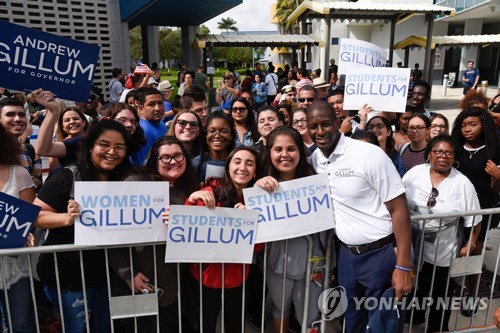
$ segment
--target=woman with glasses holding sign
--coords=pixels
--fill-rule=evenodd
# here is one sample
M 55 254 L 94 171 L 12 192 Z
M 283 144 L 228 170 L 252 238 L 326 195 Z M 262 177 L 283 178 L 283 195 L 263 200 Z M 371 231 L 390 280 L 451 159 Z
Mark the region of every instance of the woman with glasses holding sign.
M 377 138 L 379 145 L 386 153 L 392 161 L 401 177 L 406 173 L 406 168 L 404 164 L 402 159 L 396 149 L 395 145 L 395 141 L 393 135 L 392 128 L 388 119 L 384 117 L 378 116 L 373 116 L 367 123 L 365 127 L 367 131 L 373 133 Z
M 217 319 L 222 307 L 222 288 L 224 288 L 224 326 L 226 332 L 242 332 L 243 296 L 243 284 L 247 279 L 251 266 L 247 264 L 234 264 L 206 263 L 204 264 L 190 264 L 189 269 L 190 274 L 186 277 L 184 290 L 187 295 L 186 306 L 188 318 L 195 331 L 200 332 L 200 313 L 199 284 L 202 283 L 203 332 L 216 333 Z M 244 209 L 243 189 L 252 186 L 255 180 L 259 158 L 258 153 L 253 147 L 239 146 L 230 153 L 226 160 L 223 177 L 219 180 L 210 179 L 208 186 L 199 191 L 192 193 L 186 201 L 186 205 L 205 206 L 209 208 L 224 207 Z M 256 245 L 255 250 L 261 249 L 262 245 Z
M 76 164 L 62 169 L 59 173 L 50 178 L 42 188 L 33 203 L 42 208 L 34 226 L 50 230 L 44 245 L 74 244 L 74 221 L 81 214 L 78 203 L 74 199 L 74 181 L 121 181 L 124 172 L 129 164 L 128 154 L 129 134 L 124 126 L 119 122 L 105 119 L 90 127 L 81 144 Z M 65 328 L 67 332 L 85 332 L 87 318 L 85 314 L 84 294 L 79 252 L 62 252 L 57 254 L 57 268 L 55 264 L 53 253 L 44 253 L 40 255 L 37 268 L 41 280 L 45 287 L 45 292 L 54 305 L 58 307 L 61 301 Z M 110 326 L 109 309 L 104 254 L 102 250 L 83 251 L 83 263 L 84 267 L 87 305 L 90 314 L 91 332 L 109 332 Z M 62 293 L 58 294 L 58 282 Z
M 283 332 L 287 332 L 289 319 L 289 312 L 293 300 L 297 321 L 302 322 L 304 310 L 304 296 L 306 279 L 311 277 L 306 276 L 307 254 L 308 246 L 305 236 L 286 240 L 273 242 L 269 244 L 267 263 L 267 285 L 272 301 L 272 313 L 275 332 L 279 333 L 283 325 Z M 267 148 L 264 154 L 264 177 L 259 179 L 255 184 L 270 193 L 278 189 L 280 181 L 288 181 L 313 175 L 314 171 L 307 162 L 305 145 L 299 132 L 292 128 L 281 126 L 276 128 L 271 132 L 267 141 Z M 323 270 L 318 269 L 324 266 L 324 245 L 327 241 L 321 242 L 319 234 L 313 234 L 313 254 L 317 259 L 314 266 L 319 270 L 313 269 L 313 275 L 319 279 L 311 281 L 309 299 L 308 320 L 306 324 L 309 328 L 311 323 L 317 319 L 319 312 L 317 301 L 322 289 Z M 285 306 L 282 309 L 282 298 Z M 284 267 L 286 261 L 286 272 Z
M 473 184 L 478 196 L 481 209 L 492 208 L 498 199 L 498 193 L 500 189 L 500 151 L 499 135 L 492 118 L 489 113 L 485 109 L 478 107 L 467 107 L 456 118 L 453 126 L 452 135 L 457 141 L 459 145 L 459 149 L 456 159 L 459 163 L 457 169 L 465 175 Z M 491 224 L 488 227 L 489 215 L 484 215 L 481 225 L 481 231 L 478 237 L 477 243 L 472 244 L 474 248 L 472 252 L 475 255 L 481 255 L 488 228 L 494 228 L 498 226 L 498 214 L 492 216 Z M 477 275 L 471 278 L 468 292 L 471 297 L 475 296 L 477 288 Z M 475 311 L 466 311 L 461 312 L 466 316 L 471 317 Z
M 177 113 L 172 122 L 167 133 L 167 136 L 172 136 L 178 139 L 186 148 L 191 157 L 197 156 L 200 152 L 203 136 L 201 135 L 202 127 L 201 119 L 196 112 L 188 110 L 183 110 Z
M 132 264 L 130 261 L 128 248 L 113 249 L 109 251 L 110 265 L 117 276 L 122 279 L 113 282 L 113 296 L 129 295 L 133 287 L 136 294 L 157 292 L 159 311 L 160 332 L 178 332 L 180 327 L 178 316 L 178 289 L 177 268 L 182 271 L 178 273 L 183 277 L 184 265 L 164 263 L 166 244 L 153 246 L 136 246 L 132 248 Z M 179 140 L 171 136 L 164 136 L 157 140 L 151 150 L 151 154 L 145 167 L 138 170 L 123 180 L 126 181 L 159 181 L 168 182 L 169 188 L 169 204 L 183 205 L 192 192 L 196 191 L 198 186 L 188 150 Z M 156 327 L 156 316 L 138 317 L 138 332 L 154 332 Z M 133 320 L 127 320 L 121 323 L 124 327 L 114 326 L 121 332 L 134 332 Z M 156 253 L 156 263 L 153 261 Z
M 408 123 L 407 131 L 410 142 L 403 145 L 399 152 L 405 166 L 408 171 L 417 165 L 425 163 L 424 153 L 427 143 L 430 125 L 431 125 L 429 119 L 423 113 L 415 113 L 410 119 Z
M 434 301 L 431 307 L 428 322 L 427 332 L 448 331 L 448 322 L 451 314 L 450 305 L 444 312 L 444 319 L 441 327 L 441 320 L 443 312 L 443 306 L 437 308 L 438 298 L 442 302 L 452 295 L 454 284 L 448 277 L 452 258 L 458 256 L 468 256 L 474 249 L 481 228 L 480 224 L 481 216 L 465 216 L 462 226 L 473 227 L 472 235 L 465 246 L 461 246 L 460 237 L 456 235 L 461 233 L 462 224 L 459 223 L 460 218 L 456 217 L 437 219 L 430 219 L 414 222 L 414 236 L 423 237 L 423 247 L 421 238 L 416 241 L 415 248 L 415 256 L 422 254 L 422 258 L 415 263 L 420 264 L 420 269 L 416 294 L 421 305 L 422 298 L 431 296 Z M 455 158 L 459 150 L 456 141 L 448 135 L 438 135 L 429 142 L 424 151 L 424 156 L 428 163 L 417 165 L 406 173 L 403 178 L 410 214 L 415 215 L 471 211 L 480 209 L 478 197 L 472 183 L 461 173 L 453 167 L 456 163 Z M 415 310 L 413 324 L 424 323 L 426 308 Z M 434 281 L 432 292 L 430 281 Z M 435 264 L 435 273 L 432 272 Z

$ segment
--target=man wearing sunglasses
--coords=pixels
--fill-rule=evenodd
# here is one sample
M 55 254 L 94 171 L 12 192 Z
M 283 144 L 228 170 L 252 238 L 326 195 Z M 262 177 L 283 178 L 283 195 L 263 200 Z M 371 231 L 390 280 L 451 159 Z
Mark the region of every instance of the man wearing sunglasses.
M 298 104 L 300 108 L 304 108 L 306 109 L 311 105 L 318 99 L 318 94 L 316 88 L 315 89 L 312 85 L 309 85 L 305 86 L 299 91 L 298 96 Z

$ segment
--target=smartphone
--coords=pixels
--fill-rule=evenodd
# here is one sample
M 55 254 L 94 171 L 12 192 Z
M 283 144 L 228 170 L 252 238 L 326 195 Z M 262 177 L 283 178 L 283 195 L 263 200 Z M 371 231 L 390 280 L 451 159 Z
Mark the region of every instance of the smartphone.
M 153 284 L 149 283 L 146 284 L 157 293 L 158 300 L 159 299 L 163 296 L 164 292 L 165 291 L 161 288 L 155 288 L 155 286 Z
M 223 81 L 222 80 L 218 80 L 218 88 L 221 89 L 222 89 L 224 85 L 223 86 Z

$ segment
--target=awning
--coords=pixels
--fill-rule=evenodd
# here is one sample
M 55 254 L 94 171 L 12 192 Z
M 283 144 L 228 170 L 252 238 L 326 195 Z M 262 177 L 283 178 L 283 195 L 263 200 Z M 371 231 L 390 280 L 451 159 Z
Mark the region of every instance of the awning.
M 419 14 L 455 15 L 455 9 L 431 4 L 392 3 L 352 2 L 330 1 L 321 2 L 306 0 L 288 17 L 288 23 L 292 23 L 302 17 L 313 18 L 323 18 L 330 13 L 332 19 L 372 20 L 379 19 L 394 19 L 395 17 L 400 20 L 405 19 L 412 15 Z
M 273 48 L 278 47 L 294 47 L 298 49 L 306 45 L 324 46 L 324 41 L 312 35 L 292 35 L 270 34 L 226 34 L 216 35 L 212 34 L 208 35 L 197 34 L 195 42 L 197 48 L 206 48 L 208 43 L 215 47 L 220 46 L 235 46 L 258 47 L 269 47 Z
M 432 36 L 431 49 L 444 47 L 463 46 L 481 46 L 485 47 L 494 44 L 500 44 L 500 33 L 495 35 L 465 35 L 443 36 Z M 420 36 L 415 36 L 413 35 L 399 42 L 394 45 L 394 49 L 403 49 L 407 47 L 426 47 L 426 37 Z

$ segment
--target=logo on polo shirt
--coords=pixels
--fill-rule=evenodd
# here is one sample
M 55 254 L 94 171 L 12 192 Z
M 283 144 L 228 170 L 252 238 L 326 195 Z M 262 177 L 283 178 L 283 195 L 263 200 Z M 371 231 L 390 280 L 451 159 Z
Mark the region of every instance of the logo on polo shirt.
M 350 168 L 342 168 L 344 169 L 340 169 L 336 171 L 335 172 L 335 176 L 340 177 L 349 177 L 354 175 L 354 170 L 353 170 Z

